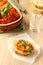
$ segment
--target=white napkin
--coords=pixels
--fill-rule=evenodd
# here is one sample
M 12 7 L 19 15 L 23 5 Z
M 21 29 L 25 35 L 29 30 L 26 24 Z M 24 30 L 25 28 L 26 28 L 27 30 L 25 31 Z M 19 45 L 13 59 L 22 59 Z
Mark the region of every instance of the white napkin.
M 7 40 L 8 48 L 12 56 L 17 59 L 20 60 L 31 63 L 31 64 L 34 63 L 34 62 L 39 55 L 40 53 L 40 46 L 34 41 L 33 41 L 27 33 L 23 33 L 23 34 L 18 35 L 10 38 Z M 15 53 L 12 49 L 11 45 L 14 40 L 20 40 L 18 39 L 23 39 L 28 41 L 32 43 L 35 49 L 35 52 L 33 54 L 26 56 L 21 56 Z

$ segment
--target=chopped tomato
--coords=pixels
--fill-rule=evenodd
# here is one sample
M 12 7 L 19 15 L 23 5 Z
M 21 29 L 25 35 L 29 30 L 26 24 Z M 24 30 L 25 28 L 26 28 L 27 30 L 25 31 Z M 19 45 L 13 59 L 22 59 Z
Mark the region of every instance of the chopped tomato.
M 10 8 L 9 12 L 2 16 L 1 14 L 0 17 L 0 24 L 5 24 L 10 23 L 16 20 L 20 17 L 20 15 L 16 9 L 12 6 L 10 6 Z M 7 0 L 0 0 L 0 10 L 1 10 L 4 4 L 8 3 Z
M 7 3 L 7 0 L 0 0 L 0 9 L 1 9 L 3 5 Z
M 17 49 L 24 52 L 27 52 L 26 47 L 21 45 L 19 42 L 16 44 Z M 33 47 L 31 43 L 27 44 L 33 51 Z
M 31 47 L 31 49 L 33 49 L 33 47 L 31 43 L 30 43 L 27 45 Z
M 26 48 L 25 47 L 20 45 L 20 43 L 16 43 L 18 44 L 16 45 L 18 50 L 25 52 L 27 52 Z

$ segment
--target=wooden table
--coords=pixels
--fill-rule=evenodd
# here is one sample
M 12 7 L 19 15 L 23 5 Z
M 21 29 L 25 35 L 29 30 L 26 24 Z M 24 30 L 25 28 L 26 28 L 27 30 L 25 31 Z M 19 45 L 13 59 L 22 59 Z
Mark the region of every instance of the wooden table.
M 10 33 L 6 33 L 0 34 L 0 65 L 26 65 L 31 65 L 29 63 L 18 60 L 12 57 L 7 47 L 7 43 L 6 42 L 9 37 L 18 35 L 19 34 L 26 32 L 28 35 L 31 35 L 29 36 L 39 44 L 41 48 L 41 52 L 39 56 L 34 63 L 35 64 L 32 64 L 32 65 L 38 65 L 43 65 L 43 31 L 42 29 L 40 33 L 30 31 L 28 27 L 27 30 L 25 26 L 25 29 L 23 31 L 19 32 Z M 21 5 L 25 8 L 27 9 L 28 12 L 28 4 L 29 6 L 28 1 L 30 0 L 19 0 L 22 1 Z M 25 22 L 24 20 L 25 23 L 29 22 L 28 15 L 23 14 L 24 18 Z M 24 7 L 24 5 L 25 5 L 25 6 Z

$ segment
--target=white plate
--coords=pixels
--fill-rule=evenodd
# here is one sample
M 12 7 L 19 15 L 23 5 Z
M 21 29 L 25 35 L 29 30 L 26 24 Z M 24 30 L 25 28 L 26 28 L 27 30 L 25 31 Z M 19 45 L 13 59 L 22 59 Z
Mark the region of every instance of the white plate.
M 17 59 L 20 60 L 31 63 L 32 64 L 39 55 L 40 53 L 40 47 L 35 41 L 31 39 L 29 35 L 25 33 L 19 35 L 12 37 L 11 37 L 7 40 L 8 48 L 12 56 Z M 15 53 L 12 49 L 11 45 L 14 40 L 19 40 L 20 39 L 27 40 L 27 41 L 32 43 L 35 49 L 35 52 L 33 54 L 26 56 L 21 56 Z

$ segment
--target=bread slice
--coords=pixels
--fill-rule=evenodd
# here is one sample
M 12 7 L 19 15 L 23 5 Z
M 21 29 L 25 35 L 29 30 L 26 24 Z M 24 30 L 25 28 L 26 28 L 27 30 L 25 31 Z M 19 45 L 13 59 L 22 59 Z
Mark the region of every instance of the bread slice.
M 18 51 L 16 44 L 19 42 L 17 41 L 16 41 L 12 43 L 12 48 L 15 53 L 20 55 L 25 56 L 29 55 L 34 52 L 34 48 L 32 51 L 33 52 L 23 52 L 19 50 Z
M 36 8 L 43 9 L 43 0 L 33 0 L 33 2 Z
M 31 12 L 33 12 L 39 14 L 43 14 L 43 9 L 36 8 L 33 3 L 32 3 L 29 8 Z

